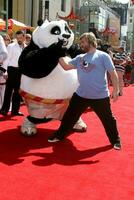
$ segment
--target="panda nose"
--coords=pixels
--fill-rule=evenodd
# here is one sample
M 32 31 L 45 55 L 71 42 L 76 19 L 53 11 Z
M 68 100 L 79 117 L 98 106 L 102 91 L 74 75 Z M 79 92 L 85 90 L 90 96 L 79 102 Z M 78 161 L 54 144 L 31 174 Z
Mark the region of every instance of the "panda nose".
M 66 34 L 62 34 L 62 38 L 63 37 L 67 39 L 71 38 L 70 37 L 70 35 Z

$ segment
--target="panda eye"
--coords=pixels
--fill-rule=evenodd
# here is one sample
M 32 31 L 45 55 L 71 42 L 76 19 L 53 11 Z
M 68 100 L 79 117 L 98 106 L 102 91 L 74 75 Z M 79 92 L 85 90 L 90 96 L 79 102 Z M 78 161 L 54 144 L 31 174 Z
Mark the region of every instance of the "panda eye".
M 57 26 L 53 27 L 51 30 L 51 34 L 58 35 L 62 32 L 61 31 L 59 27 Z
M 65 29 L 65 31 L 71 34 L 71 32 L 68 26 L 66 24 Z

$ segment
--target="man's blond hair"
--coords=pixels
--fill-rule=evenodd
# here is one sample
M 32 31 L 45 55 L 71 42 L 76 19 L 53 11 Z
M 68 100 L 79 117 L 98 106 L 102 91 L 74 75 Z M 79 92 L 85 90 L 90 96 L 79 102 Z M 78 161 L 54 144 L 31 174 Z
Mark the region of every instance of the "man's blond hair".
M 90 44 L 94 47 L 97 48 L 97 38 L 96 38 L 94 33 L 90 32 L 86 32 L 88 33 L 84 33 L 80 36 L 80 40 L 83 38 L 87 38 L 87 39 L 89 43 Z

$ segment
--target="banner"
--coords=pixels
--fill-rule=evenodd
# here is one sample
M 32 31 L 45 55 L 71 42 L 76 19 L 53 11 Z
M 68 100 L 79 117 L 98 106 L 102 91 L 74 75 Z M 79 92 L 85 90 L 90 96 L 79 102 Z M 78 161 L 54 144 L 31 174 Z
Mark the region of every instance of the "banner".
M 28 26 L 23 23 L 18 21 L 14 19 L 8 19 L 8 31 L 10 32 L 11 31 L 15 32 L 19 30 L 28 30 L 26 29 L 33 31 L 34 29 L 34 27 Z M 2 31 L 6 30 L 6 22 L 2 19 L 0 17 L 0 31 Z

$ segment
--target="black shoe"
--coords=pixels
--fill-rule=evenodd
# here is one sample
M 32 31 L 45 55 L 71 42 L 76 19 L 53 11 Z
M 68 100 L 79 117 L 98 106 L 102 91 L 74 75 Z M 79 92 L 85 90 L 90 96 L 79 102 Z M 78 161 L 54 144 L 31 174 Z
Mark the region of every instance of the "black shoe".
M 4 116 L 7 116 L 7 112 L 3 110 L 0 110 L 0 114 Z
M 24 114 L 20 112 L 11 112 L 11 115 L 14 116 L 24 116 Z
M 123 94 L 121 93 L 119 93 L 119 96 L 123 96 Z
M 113 146 L 115 150 L 120 150 L 122 146 L 120 141 L 117 141 Z
M 85 128 L 84 126 L 82 129 L 78 129 L 74 128 L 72 130 L 73 132 L 84 133 L 87 131 L 87 127 Z
M 48 142 L 55 143 L 60 141 L 64 139 L 59 138 L 55 135 L 52 136 L 48 138 Z

